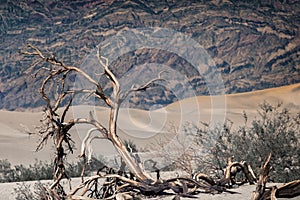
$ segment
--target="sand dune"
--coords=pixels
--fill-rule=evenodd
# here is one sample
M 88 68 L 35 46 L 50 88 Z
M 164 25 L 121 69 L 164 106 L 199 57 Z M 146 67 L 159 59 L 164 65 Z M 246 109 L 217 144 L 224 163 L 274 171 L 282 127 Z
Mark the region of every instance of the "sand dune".
M 241 112 L 246 111 L 250 119 L 254 117 L 259 104 L 266 100 L 272 103 L 282 102 L 284 106 L 289 108 L 291 112 L 295 113 L 300 111 L 300 84 L 293 85 L 259 91 L 221 96 L 208 97 L 208 96 L 195 97 L 176 102 L 158 110 L 148 111 L 124 108 L 120 110 L 120 114 L 118 123 L 120 136 L 126 139 L 129 139 L 144 147 L 155 142 L 160 138 L 167 136 L 171 126 L 181 127 L 189 121 L 196 124 L 201 121 L 208 122 L 222 122 L 225 118 L 229 118 L 237 125 L 243 121 Z M 40 152 L 35 152 L 35 148 L 40 136 L 34 135 L 29 135 L 24 131 L 25 129 L 34 130 L 34 126 L 38 125 L 42 114 L 38 112 L 13 112 L 1 110 L 0 113 L 0 159 L 8 159 L 14 164 L 29 164 L 34 162 L 34 158 L 45 160 L 53 158 L 51 142 Z M 86 117 L 89 110 L 93 110 L 99 120 L 105 125 L 107 125 L 109 111 L 105 108 L 89 106 L 75 106 L 68 117 Z M 108 156 L 116 154 L 109 142 L 98 141 L 94 143 L 95 150 L 95 154 L 103 154 Z M 78 145 L 90 126 L 86 125 L 80 125 L 71 132 L 75 141 Z M 78 149 L 70 159 L 74 160 L 79 154 Z

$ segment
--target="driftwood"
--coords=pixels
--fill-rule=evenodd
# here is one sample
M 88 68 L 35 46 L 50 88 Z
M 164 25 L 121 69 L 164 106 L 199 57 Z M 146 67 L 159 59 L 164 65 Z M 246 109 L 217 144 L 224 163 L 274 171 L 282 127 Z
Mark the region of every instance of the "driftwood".
M 267 198 L 265 196 L 266 185 L 268 177 L 269 174 L 271 170 L 271 166 L 269 162 L 270 162 L 271 156 L 271 154 L 269 154 L 269 155 L 265 161 L 264 162 L 261 168 L 259 179 L 256 187 L 256 191 L 253 194 L 251 200 L 258 200 Z

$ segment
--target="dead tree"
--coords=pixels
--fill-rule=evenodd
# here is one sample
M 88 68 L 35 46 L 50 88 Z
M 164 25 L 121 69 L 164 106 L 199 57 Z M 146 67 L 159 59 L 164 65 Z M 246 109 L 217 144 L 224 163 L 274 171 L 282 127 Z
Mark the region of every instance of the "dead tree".
M 55 187 L 63 176 L 67 177 L 64 167 L 63 161 L 66 154 L 63 143 L 67 144 L 69 150 L 72 151 L 72 141 L 69 132 L 69 130 L 77 124 L 90 124 L 94 126 L 93 131 L 99 131 L 98 139 L 107 139 L 111 142 L 126 164 L 130 171 L 140 181 L 154 182 L 153 178 L 146 173 L 134 160 L 117 134 L 117 120 L 120 106 L 127 96 L 131 93 L 144 90 L 151 86 L 154 82 L 164 80 L 159 77 L 148 82 L 141 86 L 133 87 L 129 90 L 124 92 L 120 90 L 120 85 L 116 77 L 109 68 L 107 59 L 100 55 L 100 47 L 97 54 L 99 63 L 104 68 L 104 73 L 112 83 L 113 87 L 112 97 L 104 93 L 102 87 L 99 82 L 77 67 L 65 65 L 62 61 L 57 60 L 55 56 L 52 54 L 48 57 L 43 54 L 38 48 L 30 44 L 28 46 L 30 50 L 26 51 L 22 51 L 22 53 L 31 56 L 38 56 L 38 61 L 31 68 L 31 70 L 37 70 L 32 74 L 35 75 L 40 72 L 48 74 L 43 80 L 43 81 L 39 91 L 46 103 L 45 114 L 42 124 L 39 131 L 44 137 L 38 147 L 39 150 L 45 142 L 51 137 L 54 138 L 56 147 L 55 172 L 55 181 L 52 185 L 51 188 Z M 109 124 L 109 128 L 105 127 L 96 120 L 92 112 L 91 111 L 87 118 L 81 118 L 66 120 L 66 115 L 71 105 L 73 96 L 79 93 L 86 93 L 104 101 L 110 109 Z M 65 83 L 66 77 L 72 72 L 81 76 L 94 85 L 94 89 L 85 89 L 78 91 L 65 89 Z M 58 79 L 60 80 L 59 84 L 62 89 L 55 100 L 51 100 L 44 90 L 49 90 L 50 82 Z M 91 138 L 91 134 L 89 132 L 83 141 L 82 146 L 81 156 L 85 157 L 91 141 L 96 138 Z M 63 100 L 64 100 L 71 96 L 69 102 L 64 108 L 62 114 L 59 114 L 58 110 L 62 105 Z M 42 62 L 46 62 L 52 64 L 51 68 L 47 68 L 43 67 L 36 69 L 37 64 Z
M 91 195 L 101 198 L 114 197 L 123 193 L 129 196 L 128 191 L 138 191 L 143 194 L 159 194 L 165 190 L 171 189 L 182 196 L 191 196 L 199 188 L 205 188 L 209 190 L 209 184 L 203 184 L 198 182 L 191 178 L 180 178 L 165 180 L 155 180 L 145 171 L 143 165 L 137 161 L 127 149 L 123 142 L 117 135 L 117 123 L 119 110 L 120 106 L 127 96 L 132 93 L 144 90 L 152 86 L 154 82 L 160 81 L 164 81 L 159 74 L 157 78 L 153 79 L 141 86 L 133 87 L 127 91 L 121 91 L 119 81 L 109 68 L 108 61 L 105 57 L 101 56 L 99 47 L 97 54 L 99 63 L 104 70 L 104 75 L 106 75 L 112 84 L 113 88 L 112 94 L 109 95 L 104 92 L 101 84 L 85 72 L 75 66 L 68 66 L 51 54 L 47 56 L 34 46 L 29 43 L 28 50 L 21 52 L 28 56 L 35 56 L 39 60 L 26 72 L 31 72 L 34 77 L 39 73 L 45 76 L 41 85 L 39 92 L 46 103 L 44 114 L 44 118 L 41 120 L 42 124 L 39 128 L 39 132 L 42 136 L 42 140 L 36 149 L 41 149 L 45 143 L 49 138 L 53 138 L 56 149 L 56 157 L 54 161 L 54 181 L 47 190 L 51 197 L 55 199 L 66 197 L 65 191 L 59 192 L 58 188 L 61 188 L 60 182 L 62 178 L 69 178 L 65 170 L 64 159 L 68 153 L 73 151 L 73 143 L 71 135 L 69 131 L 78 124 L 91 124 L 94 128 L 88 131 L 81 145 L 81 157 L 85 158 L 90 156 L 91 142 L 95 139 L 105 139 L 110 141 L 119 154 L 131 173 L 135 176 L 134 180 L 128 178 L 113 172 L 110 170 L 104 172 L 100 170 L 97 175 L 84 180 L 82 184 L 75 188 L 67 195 L 69 199 L 83 199 L 93 185 L 96 189 L 100 178 L 106 182 L 100 187 L 101 192 L 93 191 Z M 83 93 L 95 96 L 98 100 L 103 100 L 110 110 L 108 127 L 103 126 L 100 122 L 96 120 L 94 115 L 91 111 L 86 118 L 81 118 L 65 119 L 71 105 L 74 96 Z M 94 88 L 86 88 L 81 90 L 67 89 L 66 84 L 67 77 L 72 73 L 74 73 L 81 76 L 94 86 Z M 50 98 L 49 92 L 54 91 L 50 84 L 54 80 L 60 87 L 55 98 Z M 37 67 L 42 62 L 50 64 L 51 67 Z M 68 100 L 67 106 L 63 106 L 62 102 Z M 98 135 L 94 136 L 90 133 L 97 131 Z

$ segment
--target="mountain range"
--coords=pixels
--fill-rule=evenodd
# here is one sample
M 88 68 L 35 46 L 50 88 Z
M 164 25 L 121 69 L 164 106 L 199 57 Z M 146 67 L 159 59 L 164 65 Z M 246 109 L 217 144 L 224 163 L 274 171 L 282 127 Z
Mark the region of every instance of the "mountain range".
M 27 43 L 33 44 L 44 52 L 53 52 L 57 58 L 69 65 L 81 66 L 97 45 L 126 30 L 141 28 L 158 27 L 176 31 L 191 38 L 202 46 L 214 63 L 224 85 L 224 93 L 229 94 L 238 93 L 288 85 L 300 82 L 300 2 L 295 0 L 283 1 L 276 0 L 259 1 L 218 0 L 204 1 L 188 1 L 174 0 L 152 1 L 138 0 L 122 1 L 116 0 L 104 1 L 86 0 L 69 1 L 25 0 L 18 1 L 8 0 L 2 0 L 0 4 L 0 41 L 0 109 L 15 110 L 30 109 L 39 107 L 44 103 L 37 91 L 42 79 L 41 75 L 34 78 L 27 70 L 36 60 L 20 53 L 25 48 Z M 188 61 L 175 54 L 159 49 L 144 48 L 125 53 L 111 64 L 111 69 L 120 79 L 125 76 L 128 71 L 132 72 L 132 77 L 136 77 L 134 66 L 140 66 L 146 63 L 157 63 L 161 65 L 167 65 L 185 77 L 182 81 L 170 84 L 170 89 L 160 85 L 145 93 L 140 93 L 129 98 L 130 106 L 145 109 L 151 109 L 156 103 L 160 106 L 168 104 L 180 99 L 174 91 L 184 90 L 185 82 L 190 84 L 195 95 L 211 95 L 204 74 L 209 74 L 209 68 L 200 74 L 192 68 Z M 139 73 L 140 79 L 147 79 L 149 73 Z M 110 85 L 103 80 L 105 91 L 110 92 Z M 74 83 L 74 77 L 70 77 L 70 84 Z M 122 83 L 127 84 L 128 79 L 122 79 Z M 179 41 L 174 41 L 173 46 Z

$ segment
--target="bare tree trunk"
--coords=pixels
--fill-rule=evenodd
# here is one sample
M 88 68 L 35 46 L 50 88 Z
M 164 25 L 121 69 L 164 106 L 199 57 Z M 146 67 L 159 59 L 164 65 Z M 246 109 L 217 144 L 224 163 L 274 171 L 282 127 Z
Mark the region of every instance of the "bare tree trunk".
M 271 158 L 271 154 L 269 154 L 267 158 L 264 162 L 262 166 L 261 165 L 261 170 L 258 182 L 257 183 L 256 190 L 257 191 L 253 192 L 251 200 L 259 200 L 263 198 L 265 192 L 266 186 L 267 181 L 269 173 L 272 167 L 271 166 L 269 163 Z
M 48 76 L 45 78 L 39 91 L 47 104 L 47 110 L 46 114 L 47 126 L 45 129 L 43 142 L 45 142 L 49 136 L 54 135 L 51 133 L 55 132 L 57 150 L 57 154 L 60 155 L 59 152 L 63 152 L 62 144 L 64 140 L 68 143 L 69 139 L 64 137 L 72 127 L 78 123 L 86 123 L 94 125 L 95 128 L 103 135 L 91 138 L 91 134 L 89 132 L 82 144 L 82 148 L 81 156 L 85 156 L 86 152 L 86 148 L 91 146 L 89 143 L 94 139 L 107 139 L 112 142 L 113 145 L 124 161 L 132 174 L 134 174 L 139 181 L 147 181 L 154 182 L 154 179 L 144 171 L 134 159 L 128 151 L 126 147 L 117 135 L 117 124 L 119 109 L 120 106 L 125 99 L 130 93 L 145 90 L 152 85 L 155 81 L 164 80 L 159 77 L 148 82 L 144 85 L 137 87 L 133 87 L 129 90 L 121 94 L 120 85 L 116 77 L 108 67 L 108 60 L 100 55 L 100 47 L 97 53 L 99 63 L 104 69 L 104 73 L 110 80 L 113 86 L 112 98 L 108 95 L 104 93 L 102 87 L 99 82 L 90 77 L 89 75 L 80 69 L 74 66 L 67 66 L 62 62 L 57 60 L 53 54 L 48 57 L 44 56 L 40 50 L 34 46 L 29 44 L 28 47 L 32 50 L 31 52 L 23 51 L 23 54 L 37 56 L 43 61 L 52 64 L 53 68 L 46 68 L 46 71 L 50 72 Z M 70 105 L 70 103 L 65 109 L 61 119 L 56 119 L 57 114 L 56 112 L 67 95 L 75 95 L 78 93 L 88 93 L 93 95 L 97 98 L 102 99 L 110 108 L 109 125 L 108 130 L 98 122 L 95 119 L 90 112 L 89 119 L 72 119 L 67 123 L 64 122 L 64 117 Z M 55 101 L 53 104 L 45 92 L 45 89 L 48 85 L 50 80 L 54 79 L 63 75 L 60 84 L 63 89 L 65 84 L 65 77 L 72 71 L 79 74 L 96 87 L 96 90 L 90 89 L 85 89 L 78 91 L 71 90 L 63 91 Z M 62 159 L 62 156 L 58 156 L 57 164 Z M 44 68 L 40 68 L 36 73 L 44 69 Z M 40 148 L 43 145 L 39 145 Z
M 132 174 L 133 173 L 139 181 L 149 181 L 154 182 L 154 179 L 147 173 L 142 169 L 139 166 L 132 157 L 125 146 L 124 145 L 117 137 L 115 140 L 114 138 L 114 142 L 112 142 L 114 146 L 126 164 L 126 165 Z

